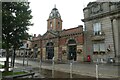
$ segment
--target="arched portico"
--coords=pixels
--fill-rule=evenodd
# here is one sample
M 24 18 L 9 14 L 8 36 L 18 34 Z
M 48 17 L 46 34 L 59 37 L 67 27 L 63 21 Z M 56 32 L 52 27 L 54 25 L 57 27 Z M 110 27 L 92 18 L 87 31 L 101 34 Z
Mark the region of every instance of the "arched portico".
M 71 39 L 69 40 L 67 46 L 68 44 L 68 59 L 70 60 L 74 59 L 75 62 L 77 58 L 76 50 L 77 48 L 76 41 L 73 39 Z
M 46 46 L 46 58 L 48 59 L 52 59 L 54 56 L 54 44 L 52 42 L 48 42 Z

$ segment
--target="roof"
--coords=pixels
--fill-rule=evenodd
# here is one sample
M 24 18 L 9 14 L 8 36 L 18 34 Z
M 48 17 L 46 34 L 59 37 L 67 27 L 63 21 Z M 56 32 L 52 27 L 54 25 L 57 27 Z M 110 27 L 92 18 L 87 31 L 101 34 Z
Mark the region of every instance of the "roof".
M 61 18 L 61 16 L 57 8 L 55 7 L 54 7 L 51 12 L 49 16 L 49 19 L 56 18 Z
M 83 28 L 80 28 L 84 26 L 80 25 L 79 27 L 76 27 L 68 29 L 65 30 L 65 28 L 60 34 L 60 36 L 71 35 L 71 34 L 82 33 L 83 32 Z
M 72 35 L 82 33 L 83 31 L 83 26 L 81 24 L 80 26 L 68 29 L 65 29 L 61 31 L 56 31 L 58 32 L 54 31 L 47 31 L 43 36 L 35 37 L 32 39 L 35 40 L 46 39 L 59 37 L 62 36 L 60 37 L 65 36 Z

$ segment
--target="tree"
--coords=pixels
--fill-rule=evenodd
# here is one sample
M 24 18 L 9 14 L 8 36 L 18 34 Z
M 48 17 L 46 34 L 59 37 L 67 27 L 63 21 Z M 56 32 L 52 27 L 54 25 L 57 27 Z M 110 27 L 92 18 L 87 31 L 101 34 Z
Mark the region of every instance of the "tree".
M 22 40 L 27 39 L 29 35 L 28 35 L 27 31 L 28 29 L 27 25 L 28 26 L 34 25 L 30 22 L 30 19 L 32 19 L 31 10 L 29 8 L 29 3 L 27 2 L 3 2 L 2 5 L 2 46 L 5 50 L 6 48 L 6 69 L 4 70 L 8 71 L 9 63 L 9 50 L 11 47 L 12 46 L 14 50 L 14 52 L 16 51 L 15 50 L 21 46 L 22 46 Z M 15 53 L 13 54 L 15 55 Z

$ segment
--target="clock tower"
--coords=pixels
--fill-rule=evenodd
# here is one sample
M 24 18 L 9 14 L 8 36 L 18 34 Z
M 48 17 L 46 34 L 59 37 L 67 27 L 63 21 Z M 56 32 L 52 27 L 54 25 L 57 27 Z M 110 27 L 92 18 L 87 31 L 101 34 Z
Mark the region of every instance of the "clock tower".
M 49 13 L 49 17 L 47 21 L 47 31 L 61 31 L 62 29 L 62 20 L 59 12 L 57 8 L 56 9 L 56 5 L 52 10 L 50 14 Z

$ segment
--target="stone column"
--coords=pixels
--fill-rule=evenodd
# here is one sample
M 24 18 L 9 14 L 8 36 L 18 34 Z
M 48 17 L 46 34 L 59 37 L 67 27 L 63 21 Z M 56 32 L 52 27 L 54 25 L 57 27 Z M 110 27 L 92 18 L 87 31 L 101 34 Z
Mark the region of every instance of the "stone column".
M 115 49 L 114 47 L 115 51 L 114 50 L 115 53 L 115 58 L 118 54 L 118 20 L 114 19 L 113 20 L 113 39 L 114 45 Z
M 58 47 L 54 47 L 54 57 L 56 61 L 58 58 Z
M 47 48 L 43 47 L 42 51 L 43 55 L 42 53 L 42 59 L 45 60 L 46 60 L 46 49 Z
M 58 60 L 61 61 L 62 61 L 62 47 L 59 46 L 58 49 Z
M 119 34 L 118 39 L 118 60 L 120 64 L 120 19 L 119 17 L 118 22 L 119 23 L 118 26 L 119 26 L 118 29 L 118 36 Z M 120 72 L 118 73 L 119 75 L 120 73 Z M 119 68 L 120 68 L 120 67 L 119 66 Z

